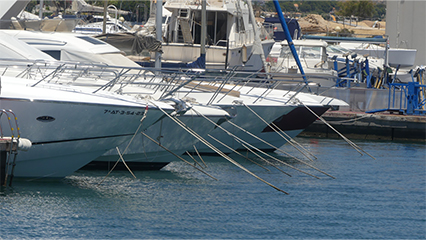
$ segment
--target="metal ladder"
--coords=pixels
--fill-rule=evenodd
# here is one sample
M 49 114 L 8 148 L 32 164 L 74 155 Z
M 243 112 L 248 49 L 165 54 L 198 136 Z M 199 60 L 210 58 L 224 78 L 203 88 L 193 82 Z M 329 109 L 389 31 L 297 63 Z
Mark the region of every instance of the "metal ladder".
M 0 121 L 4 114 L 5 115 L 10 129 L 11 137 L 5 137 L 3 132 L 3 128 L 0 123 L 0 186 L 6 186 L 9 176 L 10 172 L 10 177 L 9 186 L 11 186 L 12 181 L 14 174 L 14 170 L 16 163 L 16 157 L 18 153 L 18 148 L 20 136 L 20 131 L 16 115 L 10 110 L 0 109 Z M 11 121 L 11 116 L 12 116 L 14 121 Z M 15 136 L 15 131 L 17 135 Z
M 183 9 L 179 9 L 179 14 L 178 14 L 180 29 L 181 27 L 182 35 L 184 43 L 191 44 L 193 43 L 192 33 L 191 30 L 192 26 L 191 22 L 192 22 L 190 18 L 191 12 L 188 10 L 183 11 Z M 186 17 L 182 17 L 181 14 L 183 13 L 186 12 Z

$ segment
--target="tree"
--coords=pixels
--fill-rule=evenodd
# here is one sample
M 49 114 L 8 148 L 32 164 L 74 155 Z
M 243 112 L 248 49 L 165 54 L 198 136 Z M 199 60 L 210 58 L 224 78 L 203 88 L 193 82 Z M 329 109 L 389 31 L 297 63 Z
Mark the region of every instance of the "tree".
M 339 2 L 338 4 L 340 8 L 340 10 L 335 14 L 342 16 L 357 16 L 361 18 L 372 18 L 375 13 L 375 4 L 370 0 L 350 0 L 352 1 L 347 1 Z
M 375 9 L 375 4 L 371 1 L 359 1 L 358 3 L 356 16 L 363 18 L 370 18 L 374 15 Z

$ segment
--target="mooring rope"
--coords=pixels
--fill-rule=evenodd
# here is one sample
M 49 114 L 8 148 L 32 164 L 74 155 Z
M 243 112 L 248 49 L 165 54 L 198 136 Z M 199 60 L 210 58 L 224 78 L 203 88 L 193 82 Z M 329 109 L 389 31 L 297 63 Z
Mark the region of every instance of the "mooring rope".
M 235 124 L 236 123 L 229 122 L 230 124 L 244 132 L 248 134 L 254 138 L 269 146 L 277 151 L 281 152 L 282 153 L 291 158 L 293 158 L 299 161 L 301 161 L 301 160 L 294 156 L 275 146 L 261 138 L 252 133 L 241 127 Z
M 206 168 L 207 166 L 205 162 L 199 153 L 195 145 L 193 145 L 194 148 L 198 156 L 201 160 L 203 163 Z
M 195 137 L 207 146 L 224 158 L 233 164 L 246 172 L 261 181 L 273 188 L 277 190 L 286 194 L 290 194 L 289 193 L 277 187 L 261 178 L 247 169 L 231 158 L 219 150 L 206 140 L 200 136 L 194 131 L 181 122 L 180 120 L 171 116 L 166 112 L 164 110 L 157 106 L 164 114 L 175 122 L 189 133 Z M 196 111 L 198 113 L 195 109 L 192 110 Z M 151 104 L 155 105 L 154 103 Z
M 186 152 L 186 153 L 190 158 L 194 160 L 194 164 L 198 164 L 201 168 L 204 168 L 200 165 L 202 164 L 199 164 L 197 160 L 187 151 Z
M 236 150 L 227 145 L 219 140 L 215 138 L 209 134 L 208 135 L 208 136 L 222 145 L 235 153 L 240 156 L 251 162 L 268 171 L 270 171 L 269 169 L 261 165 L 249 158 L 245 156 Z
M 149 108 L 148 104 L 145 108 L 144 114 L 143 115 L 140 121 L 140 123 L 137 129 L 130 140 L 122 154 L 125 154 L 128 149 L 128 148 L 138 133 L 143 124 L 143 122 L 146 117 Z M 113 166 L 104 178 L 99 182 L 97 186 L 99 186 L 111 173 L 115 168 L 118 165 L 119 161 L 123 159 L 117 147 L 116 148 L 120 156 L 117 160 Z M 135 176 L 129 168 L 128 168 L 132 175 L 136 178 Z M 123 163 L 127 166 L 123 160 Z
M 209 174 L 203 170 L 197 167 L 184 159 L 180 156 L 179 156 L 170 150 L 163 146 L 143 132 L 140 133 L 150 140 L 170 153 L 181 160 L 197 170 L 205 174 L 211 178 L 215 180 L 219 180 Z
M 293 176 L 288 173 L 277 167 L 276 165 L 269 161 L 263 158 L 252 149 L 243 144 L 241 145 L 253 154 L 264 161 L 277 169 L 286 175 L 290 177 L 291 177 Z
M 296 146 L 293 144 L 294 140 L 292 141 L 286 139 L 281 133 L 285 133 L 288 137 L 289 139 L 293 139 L 291 137 L 287 135 L 284 131 L 280 131 L 280 129 L 279 128 L 275 128 L 276 125 L 274 124 L 271 125 L 258 114 L 247 105 L 243 103 L 242 103 L 245 107 L 249 109 L 252 113 L 265 123 L 266 125 L 272 127 L 270 128 L 285 140 L 297 150 L 301 153 L 307 158 L 312 161 L 313 161 L 312 159 Z M 306 150 L 304 151 L 308 152 L 308 153 L 313 156 L 313 154 Z
M 300 159 L 289 154 L 281 149 L 278 148 L 277 150 L 283 153 L 297 161 L 310 167 L 326 175 L 331 177 L 332 178 L 336 178 L 332 176 L 330 174 L 326 173 L 319 169 L 315 167 L 310 164 L 307 163 Z M 235 126 L 251 136 L 274 148 L 276 148 L 275 146 L 269 143 L 261 138 L 260 138 L 252 133 L 246 130 L 231 122 L 228 123 L 230 123 L 234 126 Z
M 254 146 L 247 143 L 246 143 L 249 147 L 279 162 L 285 165 L 286 166 L 291 168 L 300 172 L 318 179 L 320 179 L 320 178 L 314 175 L 302 170 L 291 165 L 269 154 L 259 149 Z M 320 170 L 315 167 L 305 163 L 308 166 L 324 174 L 333 178 L 336 178 L 326 173 Z M 235 140 L 241 144 L 243 144 L 241 139 L 237 139 Z
M 347 138 L 333 127 L 324 119 L 320 116 L 319 116 L 312 110 L 302 102 L 300 101 L 298 102 L 300 102 L 315 116 L 334 131 L 351 146 L 358 152 L 362 155 L 363 155 L 362 152 L 363 152 L 369 156 L 374 159 L 377 159 L 371 155 L 358 146 L 350 140 Z
M 315 155 L 314 155 L 302 145 L 298 142 L 296 141 L 292 138 L 284 131 L 279 128 L 274 122 L 271 122 L 271 124 L 277 131 L 278 129 L 278 132 L 283 134 L 288 138 L 291 143 L 295 144 L 307 153 L 313 157 L 313 158 L 318 159 Z M 310 158 L 307 159 L 311 160 Z
M 121 153 L 120 152 L 119 148 L 117 146 L 116 149 L 120 158 L 125 166 L 135 179 L 136 179 L 136 177 L 128 166 L 124 160 L 124 158 L 123 158 Z
M 230 132 L 222 127 L 223 126 L 218 125 L 214 122 L 202 114 L 195 111 L 202 116 L 210 122 L 215 125 L 233 138 L 241 143 L 245 143 L 246 144 L 257 151 L 289 167 L 306 174 L 312 176 L 316 178 L 318 178 L 318 177 L 308 173 L 295 167 L 290 165 L 291 164 L 286 163 L 283 161 L 270 155 L 265 152 L 246 142 Z M 296 158 L 295 159 L 302 163 L 334 179 L 335 179 L 335 177 L 303 161 Z

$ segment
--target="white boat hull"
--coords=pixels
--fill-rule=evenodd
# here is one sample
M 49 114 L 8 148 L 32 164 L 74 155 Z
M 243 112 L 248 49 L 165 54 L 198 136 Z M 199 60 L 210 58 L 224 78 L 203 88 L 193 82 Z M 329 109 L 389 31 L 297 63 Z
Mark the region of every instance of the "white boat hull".
M 285 144 L 287 144 L 289 140 L 294 138 L 315 121 L 318 118 L 303 106 L 301 106 L 296 108 L 286 115 L 274 120 L 274 124 L 280 129 L 279 133 L 275 132 L 271 126 L 270 125 L 262 130 L 262 132 L 257 136 L 270 144 L 267 144 L 260 140 L 256 139 L 252 139 L 251 144 L 257 148 L 266 151 L 274 151 L 279 148 Z M 320 116 L 328 110 L 330 106 L 309 106 L 310 109 Z
M 0 109 L 11 109 L 17 116 L 21 133 L 21 137 L 29 139 L 33 145 L 27 152 L 20 151 L 17 156 L 14 176 L 32 178 L 60 178 L 71 174 L 101 154 L 125 141 L 129 140 L 138 127 L 145 110 L 145 106 L 137 104 L 72 92 L 58 91 L 52 89 L 29 87 L 22 84 L 7 84 L 3 76 L 2 81 L 2 90 L 0 98 Z M 149 110 L 143 124 L 142 130 L 151 125 L 164 114 L 158 110 L 154 108 Z M 4 117 L 1 126 L 7 126 Z M 11 134 L 3 129 L 5 135 Z M 107 102 L 102 104 L 101 100 Z M 28 96 L 26 98 L 18 96 Z M 21 79 L 12 79 L 18 81 Z
M 179 156 L 185 154 L 186 150 L 191 153 L 195 152 L 194 145 L 200 141 L 183 128 L 169 118 L 165 117 L 147 129 L 145 133 L 164 147 Z M 128 142 L 124 142 L 120 147 L 121 151 L 128 148 L 126 152 L 123 156 L 126 162 L 163 162 L 180 161 L 178 158 L 143 135 L 139 133 L 128 147 Z M 207 134 L 215 129 L 215 125 L 211 123 L 203 117 L 198 115 L 190 110 L 191 111 L 177 118 L 184 123 L 184 125 L 195 131 L 198 135 L 205 139 L 207 138 Z M 116 149 L 111 149 L 111 150 L 94 160 L 97 161 L 105 161 L 116 162 L 119 158 Z M 208 118 L 216 123 L 224 122 L 227 114 L 224 110 L 216 109 L 217 113 L 213 115 L 205 114 Z M 198 106 L 194 108 L 200 110 Z M 214 108 L 210 107 L 208 108 L 212 110 Z
M 280 133 L 281 135 L 275 132 L 261 132 L 258 137 L 268 142 L 269 144 L 267 144 L 263 142 L 257 140 L 257 141 L 250 143 L 253 145 L 257 148 L 264 151 L 275 151 L 277 147 L 278 148 L 289 142 L 286 139 L 281 136 L 284 133 Z M 284 131 L 286 135 L 292 138 L 296 137 L 297 135 L 301 133 L 304 129 L 294 129 L 296 130 L 292 130 Z M 270 143 L 274 147 L 269 146 Z
M 230 120 L 233 123 L 241 127 L 247 131 L 255 135 L 259 135 L 267 125 L 259 118 L 252 113 L 247 107 L 240 105 L 233 105 L 237 110 L 237 116 Z M 249 107 L 263 118 L 266 122 L 270 123 L 279 117 L 286 114 L 292 110 L 295 106 L 268 106 L 257 105 Z M 216 128 L 211 134 L 212 136 L 231 148 L 235 150 L 242 146 L 241 144 L 222 129 Z M 246 142 L 252 141 L 253 137 L 225 121 L 221 126 L 222 127 L 236 136 Z M 223 153 L 231 153 L 233 151 L 212 139 L 209 139 L 212 144 Z M 215 154 L 214 151 L 198 144 L 199 151 L 205 154 Z

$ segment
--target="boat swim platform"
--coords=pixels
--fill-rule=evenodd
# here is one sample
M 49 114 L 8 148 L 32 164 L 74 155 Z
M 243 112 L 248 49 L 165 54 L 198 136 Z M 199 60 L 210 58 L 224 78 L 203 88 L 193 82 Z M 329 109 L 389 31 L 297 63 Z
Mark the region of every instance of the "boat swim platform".
M 10 181 L 11 183 L 13 176 L 13 166 L 12 168 L 11 175 L 9 176 L 8 166 L 12 166 L 15 165 L 15 161 L 11 159 L 14 158 L 9 155 L 17 154 L 17 151 L 20 150 L 26 151 L 30 148 L 32 144 L 30 140 L 22 138 L 6 137 L 0 137 L 0 186 L 6 186 L 7 181 L 9 177 L 11 178 Z
M 322 115 L 323 119 L 345 136 L 350 139 L 378 140 L 393 141 L 405 141 L 426 142 L 426 116 L 416 115 L 401 115 L 397 113 L 388 112 L 384 113 L 369 113 L 346 111 L 328 111 Z M 297 136 L 304 137 L 331 138 L 341 138 L 338 134 L 320 120 L 318 119 L 301 133 Z

